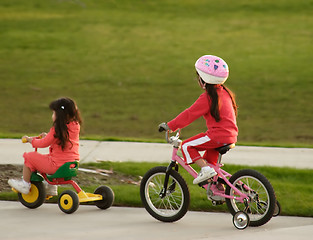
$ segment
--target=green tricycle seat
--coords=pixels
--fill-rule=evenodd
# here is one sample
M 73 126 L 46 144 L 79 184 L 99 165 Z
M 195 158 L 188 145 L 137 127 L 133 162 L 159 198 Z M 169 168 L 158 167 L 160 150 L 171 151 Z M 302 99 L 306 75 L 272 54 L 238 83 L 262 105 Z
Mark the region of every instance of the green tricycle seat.
M 70 162 L 67 162 L 60 167 L 54 174 L 50 175 L 46 175 L 49 181 L 51 181 L 56 178 L 62 178 L 66 181 L 71 180 L 72 177 L 77 176 L 78 165 L 78 161 L 74 161 Z

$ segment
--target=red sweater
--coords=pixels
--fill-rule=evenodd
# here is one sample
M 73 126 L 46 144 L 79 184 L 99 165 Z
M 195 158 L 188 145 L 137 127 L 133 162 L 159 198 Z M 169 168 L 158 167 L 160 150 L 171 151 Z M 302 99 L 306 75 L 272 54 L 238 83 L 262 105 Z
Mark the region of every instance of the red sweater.
M 52 158 L 52 160 L 57 164 L 55 165 L 60 166 L 69 161 L 79 160 L 79 137 L 80 127 L 79 123 L 75 122 L 71 122 L 66 126 L 68 127 L 69 137 L 70 142 L 67 142 L 64 150 L 63 151 L 60 145 L 58 145 L 58 139 L 54 137 L 55 133 L 55 129 L 53 126 L 50 130 L 46 137 L 39 139 L 34 138 L 32 141 L 32 146 L 35 148 L 44 148 L 49 147 L 49 154 Z
M 236 118 L 235 113 L 233 107 L 231 98 L 226 90 L 221 86 L 217 86 L 217 92 L 219 96 L 220 112 L 220 116 L 221 120 L 217 123 L 210 113 L 211 102 L 206 92 L 200 95 L 200 97 L 196 100 L 192 106 L 185 110 L 181 113 L 175 118 L 168 123 L 168 125 L 172 131 L 176 131 L 177 129 L 185 127 L 203 115 L 208 129 L 206 133 L 210 139 L 222 143 L 234 143 L 237 141 L 238 129 L 236 122 Z

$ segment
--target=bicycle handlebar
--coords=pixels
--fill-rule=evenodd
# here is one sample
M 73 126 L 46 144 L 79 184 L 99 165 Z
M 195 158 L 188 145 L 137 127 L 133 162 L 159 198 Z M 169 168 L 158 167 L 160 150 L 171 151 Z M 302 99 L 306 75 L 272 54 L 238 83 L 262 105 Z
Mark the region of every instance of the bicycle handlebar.
M 180 135 L 180 129 L 178 129 L 176 136 L 170 136 L 170 132 L 168 129 L 165 133 L 166 141 L 171 144 L 175 147 L 180 147 L 182 140 L 179 139 Z
M 165 131 L 165 138 L 168 143 L 170 143 L 169 140 L 169 131 Z

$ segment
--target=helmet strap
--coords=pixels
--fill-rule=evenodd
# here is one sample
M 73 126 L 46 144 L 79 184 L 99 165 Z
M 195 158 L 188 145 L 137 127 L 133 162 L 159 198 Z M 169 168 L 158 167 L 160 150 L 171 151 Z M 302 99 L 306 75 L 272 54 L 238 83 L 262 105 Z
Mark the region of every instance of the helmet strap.
M 199 86 L 203 89 L 206 89 L 206 81 L 205 83 L 199 75 L 198 77 L 198 82 Z

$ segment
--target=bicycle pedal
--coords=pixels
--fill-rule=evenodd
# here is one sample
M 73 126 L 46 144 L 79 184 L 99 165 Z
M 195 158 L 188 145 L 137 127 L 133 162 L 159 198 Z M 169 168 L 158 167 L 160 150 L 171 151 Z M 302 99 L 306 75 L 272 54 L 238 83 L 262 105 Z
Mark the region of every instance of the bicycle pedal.
M 211 178 L 209 179 L 208 179 L 202 182 L 198 183 L 199 186 L 202 187 L 205 185 L 210 184 L 208 183 L 212 182 L 212 178 Z

